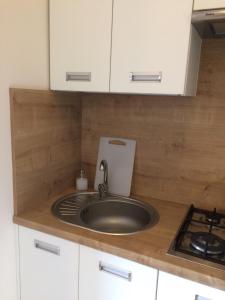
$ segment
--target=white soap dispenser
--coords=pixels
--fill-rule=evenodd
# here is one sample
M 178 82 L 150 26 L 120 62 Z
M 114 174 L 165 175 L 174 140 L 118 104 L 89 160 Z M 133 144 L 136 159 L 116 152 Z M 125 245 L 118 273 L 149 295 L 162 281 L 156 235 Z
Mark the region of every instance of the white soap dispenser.
M 88 187 L 88 180 L 85 175 L 85 171 L 82 167 L 80 170 L 79 177 L 76 178 L 76 189 L 79 191 L 87 191 Z

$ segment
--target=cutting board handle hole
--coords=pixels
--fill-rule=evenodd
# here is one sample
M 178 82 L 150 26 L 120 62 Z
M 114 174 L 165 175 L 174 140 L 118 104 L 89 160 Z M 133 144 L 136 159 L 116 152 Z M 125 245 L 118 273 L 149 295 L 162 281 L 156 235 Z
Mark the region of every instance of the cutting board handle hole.
M 119 140 L 109 140 L 109 144 L 117 145 L 122 146 L 126 146 L 126 142 Z

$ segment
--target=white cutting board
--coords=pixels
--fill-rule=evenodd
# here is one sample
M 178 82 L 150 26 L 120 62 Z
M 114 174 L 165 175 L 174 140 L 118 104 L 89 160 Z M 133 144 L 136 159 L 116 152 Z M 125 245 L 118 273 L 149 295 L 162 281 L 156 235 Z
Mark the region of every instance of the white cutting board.
M 98 191 L 98 185 L 103 182 L 103 171 L 99 171 L 99 167 L 102 160 L 106 160 L 108 164 L 108 178 L 109 192 L 115 194 L 126 196 L 130 196 L 130 192 L 132 179 L 134 160 L 136 147 L 136 141 L 127 139 L 105 137 L 101 137 L 99 147 L 98 157 L 96 169 L 95 184 L 95 190 Z

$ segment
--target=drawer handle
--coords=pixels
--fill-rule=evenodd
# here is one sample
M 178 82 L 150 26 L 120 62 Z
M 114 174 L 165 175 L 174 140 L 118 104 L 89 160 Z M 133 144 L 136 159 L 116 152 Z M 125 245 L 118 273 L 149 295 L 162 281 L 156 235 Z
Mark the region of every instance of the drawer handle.
M 115 267 L 104 264 L 101 262 L 99 262 L 99 270 L 116 276 L 126 280 L 131 281 L 132 279 L 132 273 L 128 271 L 125 271 L 120 269 L 116 269 Z
M 195 300 L 212 300 L 208 298 L 207 298 L 197 295 L 195 296 Z
M 34 242 L 34 247 L 41 250 L 46 251 L 48 252 L 59 256 L 60 254 L 60 248 L 54 245 L 52 245 L 48 243 L 41 241 L 35 239 Z
M 66 75 L 66 81 L 91 81 L 91 72 L 67 72 Z
M 132 82 L 161 82 L 162 80 L 162 72 L 154 73 L 156 74 L 139 73 L 131 72 L 129 77 Z

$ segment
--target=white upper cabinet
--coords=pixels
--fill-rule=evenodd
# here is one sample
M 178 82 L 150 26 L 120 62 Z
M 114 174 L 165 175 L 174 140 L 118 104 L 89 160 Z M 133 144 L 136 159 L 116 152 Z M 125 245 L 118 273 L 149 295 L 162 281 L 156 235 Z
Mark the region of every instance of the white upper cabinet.
M 195 31 L 191 32 L 191 18 L 193 1 L 191 0 L 129 0 L 114 0 L 113 24 L 112 45 L 111 76 L 110 92 L 120 93 L 170 94 L 191 95 L 195 94 L 196 88 L 199 58 L 201 41 L 198 35 Z
M 50 61 L 51 89 L 56 90 L 125 93 L 183 95 L 195 95 L 196 91 L 201 45 L 201 39 L 191 25 L 191 19 L 193 0 L 111 0 L 50 0 Z
M 212 9 L 225 8 L 225 0 L 194 0 L 194 10 L 197 10 Z
M 56 90 L 81 91 L 86 91 L 109 92 L 110 63 L 111 33 L 112 19 L 112 0 L 50 0 L 50 67 L 51 89 Z

